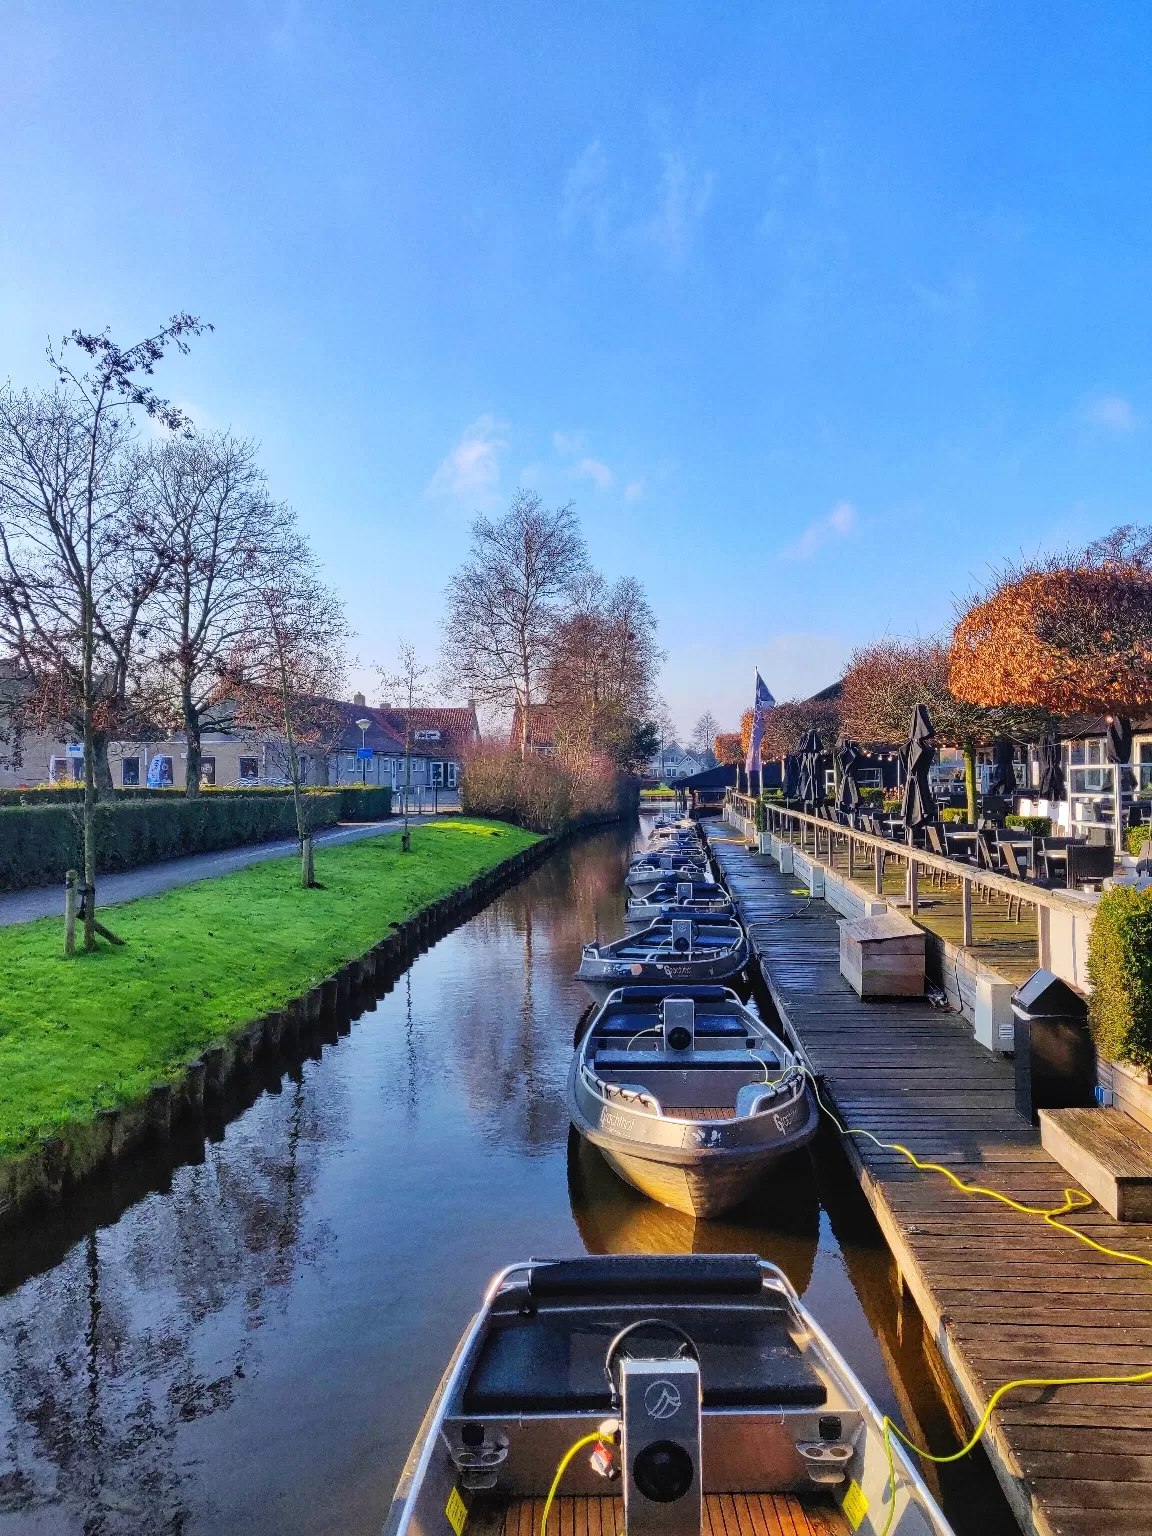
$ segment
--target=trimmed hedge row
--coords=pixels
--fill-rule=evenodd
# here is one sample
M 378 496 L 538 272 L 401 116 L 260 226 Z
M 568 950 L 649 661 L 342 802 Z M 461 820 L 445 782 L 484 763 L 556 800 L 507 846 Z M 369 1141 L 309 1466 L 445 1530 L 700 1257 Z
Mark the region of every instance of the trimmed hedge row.
M 212 796 L 190 801 L 181 797 L 156 801 L 122 801 L 96 808 L 97 870 L 107 873 L 176 857 L 294 836 L 297 831 L 292 797 L 281 795 L 274 797 L 240 796 Z M 67 869 L 82 869 L 82 824 L 77 809 L 69 806 L 0 807 L 0 889 L 14 889 L 63 881 Z M 334 826 L 341 817 L 341 791 L 311 793 L 306 801 L 310 829 Z
M 309 796 L 339 792 L 341 798 L 341 821 L 370 821 L 386 819 L 390 816 L 392 791 L 389 787 L 363 786 L 306 787 L 303 792 Z M 83 788 L 48 786 L 34 786 L 29 788 L 0 790 L 0 807 L 13 806 L 35 807 L 77 805 L 83 803 Z M 262 797 L 283 798 L 291 794 L 290 788 L 271 786 L 241 787 L 204 787 L 201 792 L 202 798 L 229 797 Z M 183 789 L 130 787 L 115 789 L 116 802 L 144 800 L 178 803 L 186 799 Z
M 1120 886 L 1104 893 L 1097 907 L 1089 940 L 1087 970 L 1093 989 L 1089 999 L 1089 1019 L 1096 1046 L 1104 1057 L 1152 1068 L 1152 891 Z

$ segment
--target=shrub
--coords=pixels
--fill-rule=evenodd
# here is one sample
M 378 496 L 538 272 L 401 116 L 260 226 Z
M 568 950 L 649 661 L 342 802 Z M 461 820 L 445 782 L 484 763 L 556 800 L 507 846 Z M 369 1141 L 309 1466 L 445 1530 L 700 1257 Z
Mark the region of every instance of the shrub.
M 533 831 L 544 833 L 555 831 L 574 819 L 624 813 L 630 800 L 634 806 L 637 798 L 634 781 L 621 779 L 606 760 L 597 759 L 575 771 L 553 759 L 534 755 L 524 759 L 513 747 L 486 742 L 473 750 L 465 763 L 461 787 L 461 808 L 465 813 L 509 821 Z
M 392 792 L 389 787 L 366 786 L 358 787 L 341 787 L 338 791 L 340 798 L 340 821 L 363 822 L 383 820 L 391 816 Z
M 1152 826 L 1145 824 L 1140 826 L 1128 828 L 1126 834 L 1126 846 L 1129 853 L 1138 856 L 1145 842 L 1152 841 Z
M 297 831 L 292 797 L 282 794 L 276 797 L 212 796 L 190 801 L 179 795 L 156 800 L 127 800 L 96 807 L 97 870 L 106 874 L 165 859 L 294 836 Z M 0 890 L 61 882 L 69 868 L 82 868 L 82 825 L 77 807 L 52 805 L 0 808 Z M 312 830 L 336 824 L 342 807 L 339 790 L 311 794 L 306 801 L 308 826 Z
M 1048 837 L 1052 832 L 1052 821 L 1050 817 L 1012 814 L 1005 816 L 1005 827 L 1023 830 L 1033 836 Z
M 965 808 L 944 808 L 941 812 L 941 819 L 946 823 L 966 823 L 967 819 L 967 812 Z
M 1095 913 L 1088 949 L 1087 969 L 1093 988 L 1089 1001 L 1089 1019 L 1097 1050 L 1110 1059 L 1128 1061 L 1146 1068 L 1152 1066 L 1152 888 L 1140 892 L 1131 887 L 1116 887 L 1104 893 Z

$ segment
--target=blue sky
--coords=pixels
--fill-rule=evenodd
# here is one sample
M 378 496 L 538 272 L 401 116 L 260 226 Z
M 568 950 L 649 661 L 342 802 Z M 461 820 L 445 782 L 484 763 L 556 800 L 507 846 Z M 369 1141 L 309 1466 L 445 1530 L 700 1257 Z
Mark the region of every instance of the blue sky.
M 232 0 L 188 6 L 7 0 L 0 51 L 0 372 L 20 384 L 46 381 L 44 338 L 80 324 L 133 340 L 181 307 L 211 319 L 217 330 L 162 370 L 162 385 L 206 426 L 229 426 L 260 441 L 274 492 L 296 506 L 353 618 L 361 661 L 391 663 L 400 635 L 434 655 L 444 578 L 461 557 L 474 511 L 498 511 L 519 483 L 554 501 L 574 499 L 598 565 L 645 580 L 668 654 L 663 691 L 685 729 L 705 706 L 734 725 L 758 663 L 778 699 L 830 682 L 853 645 L 882 632 L 934 631 L 991 563 L 1149 517 L 1152 176 L 1151 6 L 1137 3 L 798 0 L 793 4 L 477 3 Z

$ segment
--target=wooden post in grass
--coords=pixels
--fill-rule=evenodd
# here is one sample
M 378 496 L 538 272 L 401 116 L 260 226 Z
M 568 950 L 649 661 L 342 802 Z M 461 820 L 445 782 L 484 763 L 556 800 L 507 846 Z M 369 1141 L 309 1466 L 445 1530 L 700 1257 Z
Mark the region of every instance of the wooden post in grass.
M 66 874 L 65 889 L 65 955 L 70 956 L 75 955 L 76 939 L 77 905 L 77 885 L 79 878 L 77 870 L 68 870 Z
M 312 837 L 309 832 L 303 838 L 301 844 L 301 884 L 303 888 L 311 888 L 315 885 L 314 872 L 313 843 Z

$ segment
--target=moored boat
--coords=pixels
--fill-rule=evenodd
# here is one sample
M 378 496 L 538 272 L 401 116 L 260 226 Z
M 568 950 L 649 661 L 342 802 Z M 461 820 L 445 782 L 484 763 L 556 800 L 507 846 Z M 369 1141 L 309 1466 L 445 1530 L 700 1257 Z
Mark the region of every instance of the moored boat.
M 624 984 L 664 986 L 719 983 L 736 978 L 748 963 L 749 949 L 746 933 L 737 918 L 720 913 L 699 916 L 658 918 L 642 930 L 608 943 L 586 943 L 576 975 L 599 999 Z
M 590 1020 L 576 1046 L 565 1096 L 574 1127 L 599 1149 L 617 1173 L 650 1197 L 699 1218 L 713 1217 L 745 1200 L 772 1168 L 812 1139 L 818 1126 L 818 1107 L 798 1058 L 729 988 L 704 986 L 669 989 L 627 985 L 612 993 Z
M 722 886 L 709 878 L 681 880 L 674 874 L 641 896 L 629 898 L 625 913 L 625 924 L 631 928 L 646 926 L 660 918 L 702 916 L 734 913 L 734 907 L 730 897 Z
M 701 1536 L 739 1518 L 740 1536 L 772 1536 L 785 1530 L 798 1536 L 953 1536 L 949 1526 L 897 1439 L 886 1442 L 883 1416 L 780 1269 L 751 1255 L 682 1254 L 592 1257 L 513 1264 L 495 1276 L 448 1365 L 401 1474 L 382 1536 L 517 1536 L 521 1532 L 602 1531 L 631 1536 Z
M 654 853 L 638 855 L 630 864 L 624 882 L 632 894 L 640 896 L 674 874 L 685 879 L 707 878 L 708 872 L 706 856 L 702 849 L 668 853 Z

